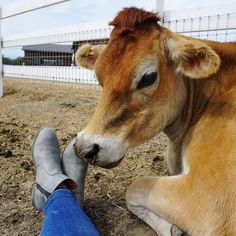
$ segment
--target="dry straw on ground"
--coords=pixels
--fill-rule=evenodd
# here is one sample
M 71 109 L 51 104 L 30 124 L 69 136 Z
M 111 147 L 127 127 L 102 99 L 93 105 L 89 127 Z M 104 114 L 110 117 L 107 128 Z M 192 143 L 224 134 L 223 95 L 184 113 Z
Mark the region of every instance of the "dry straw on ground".
M 20 235 L 31 236 L 38 235 L 43 218 L 44 217 L 31 207 L 31 190 L 34 179 L 35 171 L 30 154 L 30 149 L 33 137 L 37 129 L 41 126 L 46 126 L 53 127 L 56 131 L 58 135 L 61 147 L 64 148 L 66 144 L 79 130 L 83 129 L 89 120 L 95 108 L 101 93 L 101 91 L 98 87 L 67 84 L 62 84 L 50 82 L 39 82 L 26 80 L 12 79 L 4 79 L 4 97 L 0 99 L 0 213 L 0 235 Z M 164 159 L 166 151 L 166 138 L 162 133 L 148 142 L 129 151 L 120 166 L 110 170 L 107 170 L 95 167 L 89 167 L 86 183 L 85 210 L 92 220 L 101 234 L 105 236 L 112 235 L 136 235 L 155 235 L 151 229 L 130 213 L 126 207 L 125 200 L 125 192 L 130 183 L 140 176 L 149 175 L 164 175 L 168 174 L 167 168 Z

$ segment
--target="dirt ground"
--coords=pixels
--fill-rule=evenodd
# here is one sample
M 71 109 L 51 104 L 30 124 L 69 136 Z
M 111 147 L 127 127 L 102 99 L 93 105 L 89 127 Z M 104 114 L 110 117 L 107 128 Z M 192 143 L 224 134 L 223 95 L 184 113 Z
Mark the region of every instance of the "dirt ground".
M 27 235 L 31 236 L 38 235 L 43 218 L 42 214 L 33 209 L 31 203 L 31 191 L 35 176 L 35 170 L 31 158 L 31 148 L 32 140 L 37 129 L 42 126 L 47 126 L 52 127 L 56 130 L 62 150 L 71 138 L 75 136 L 78 131 L 84 128 L 93 113 L 101 93 L 101 89 L 95 86 L 91 86 L 68 84 L 63 84 L 52 82 L 41 82 L 6 78 L 4 81 L 4 97 L 0 99 L 0 213 L 0 235 L 19 236 Z M 166 164 L 164 160 L 166 153 L 166 138 L 162 133 L 148 142 L 129 151 L 120 165 L 113 169 L 107 170 L 91 166 L 88 170 L 88 174 L 86 179 L 85 204 L 85 210 L 96 226 L 101 235 L 107 236 L 112 235 L 127 236 L 156 235 L 151 229 L 135 216 L 128 212 L 125 201 L 125 196 L 126 190 L 130 183 L 141 176 L 148 175 L 167 175 L 168 173 Z

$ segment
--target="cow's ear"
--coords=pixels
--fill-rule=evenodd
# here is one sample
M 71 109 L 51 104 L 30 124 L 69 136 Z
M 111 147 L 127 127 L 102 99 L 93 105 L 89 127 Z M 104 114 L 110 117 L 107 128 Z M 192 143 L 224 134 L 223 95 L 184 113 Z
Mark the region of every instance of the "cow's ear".
M 91 70 L 94 70 L 94 66 L 97 59 L 106 46 L 107 45 L 98 45 L 94 46 L 90 44 L 87 43 L 78 48 L 78 49 L 75 56 L 76 62 L 76 63 L 82 67 L 84 67 Z
M 190 78 L 195 79 L 207 78 L 218 71 L 220 64 L 220 59 L 217 53 L 209 46 L 203 42 L 190 39 L 186 39 L 181 37 L 177 39 L 173 38 L 166 41 L 167 51 L 169 57 L 175 64 L 177 68 L 177 72 L 182 74 Z

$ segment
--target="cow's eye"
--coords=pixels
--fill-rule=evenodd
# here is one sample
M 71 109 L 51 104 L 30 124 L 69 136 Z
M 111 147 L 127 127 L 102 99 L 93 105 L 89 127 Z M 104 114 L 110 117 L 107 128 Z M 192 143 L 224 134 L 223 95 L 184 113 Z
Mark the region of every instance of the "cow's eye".
M 139 82 L 137 86 L 137 89 L 140 89 L 153 85 L 157 79 L 157 72 L 147 72 L 143 75 L 142 79 Z

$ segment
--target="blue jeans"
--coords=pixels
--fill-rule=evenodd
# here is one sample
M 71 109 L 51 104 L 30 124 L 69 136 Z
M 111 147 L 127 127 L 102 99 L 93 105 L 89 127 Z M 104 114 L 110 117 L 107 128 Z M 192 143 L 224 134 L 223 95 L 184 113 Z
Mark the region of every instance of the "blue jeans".
M 70 190 L 66 189 L 59 189 L 52 193 L 48 198 L 44 208 L 44 220 L 41 231 L 40 235 L 43 236 L 97 236 L 99 235 L 95 227 L 92 223 L 88 217 L 79 206 L 73 196 Z

